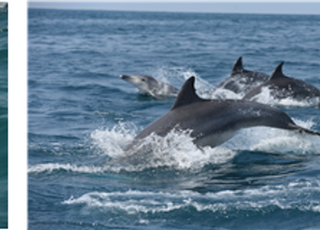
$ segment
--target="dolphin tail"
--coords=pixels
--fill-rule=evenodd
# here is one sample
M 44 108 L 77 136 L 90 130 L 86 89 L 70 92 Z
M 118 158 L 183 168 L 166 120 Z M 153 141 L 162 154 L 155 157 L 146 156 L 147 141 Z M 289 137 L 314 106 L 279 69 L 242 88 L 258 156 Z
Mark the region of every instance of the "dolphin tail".
M 297 125 L 292 125 L 294 124 L 290 125 L 292 128 L 298 130 L 299 133 L 306 133 L 308 134 L 320 136 L 320 133 L 312 130 L 307 129 Z

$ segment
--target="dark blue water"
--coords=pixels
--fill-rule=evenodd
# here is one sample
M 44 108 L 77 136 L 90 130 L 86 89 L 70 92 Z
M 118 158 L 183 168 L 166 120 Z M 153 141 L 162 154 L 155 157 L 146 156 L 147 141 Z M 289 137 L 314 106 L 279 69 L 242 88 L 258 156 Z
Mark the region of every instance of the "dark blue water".
M 8 228 L 8 8 L 6 7 L 4 8 L 0 8 L 0 228 Z
M 150 75 L 180 88 L 184 81 L 192 75 L 196 77 L 197 92 L 203 97 L 214 98 L 209 91 L 228 76 L 236 59 L 242 55 L 245 68 L 270 74 L 280 61 L 285 61 L 284 74 L 310 82 L 320 89 L 320 16 L 210 14 L 43 10 L 29 9 L 28 20 L 28 205 L 29 229 L 253 229 L 320 229 L 320 144 L 319 137 L 298 134 L 281 130 L 261 127 L 243 130 L 220 147 L 199 149 L 193 144 L 187 134 L 172 133 L 169 139 L 160 139 L 152 154 L 135 165 L 119 160 L 124 158 L 123 148 L 146 126 L 169 110 L 175 99 L 171 98 L 162 101 L 140 95 L 137 89 L 118 77 L 122 74 L 142 73 Z M 320 116 L 316 104 L 284 100 L 274 105 L 285 111 L 300 125 L 320 132 Z

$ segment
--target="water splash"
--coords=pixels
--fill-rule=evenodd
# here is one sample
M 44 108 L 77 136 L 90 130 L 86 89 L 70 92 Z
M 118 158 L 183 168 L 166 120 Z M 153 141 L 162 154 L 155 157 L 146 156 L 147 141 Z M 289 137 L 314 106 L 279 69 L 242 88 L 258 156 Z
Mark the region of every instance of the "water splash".
M 242 94 L 238 94 L 230 90 L 222 88 L 218 88 L 213 91 L 212 89 L 209 98 L 212 99 L 242 99 L 243 95 Z
M 196 77 L 195 86 L 197 90 L 198 95 L 204 98 L 210 98 L 210 93 L 214 86 L 212 85 L 207 81 L 203 79 L 191 68 L 177 67 L 172 67 L 162 66 L 157 69 L 153 71 L 151 75 L 160 80 L 165 82 L 170 83 L 176 86 L 180 89 L 184 82 L 192 76 Z
M 109 155 L 111 157 L 115 157 L 124 156 L 124 152 L 123 150 L 127 144 L 128 145 L 131 142 L 136 135 L 137 131 L 137 127 L 132 123 L 128 123 L 120 122 L 118 124 L 113 126 L 114 127 L 103 129 L 98 129 L 93 131 L 90 136 L 91 140 L 93 141 L 92 144 L 97 146 L 98 147 L 103 150 L 102 153 L 105 154 Z
M 132 151 L 124 152 L 121 147 L 123 140 L 124 133 L 127 133 L 126 129 L 119 130 L 115 133 L 113 133 L 115 129 L 100 131 L 95 131 L 95 133 L 99 133 L 99 135 L 92 135 L 94 142 L 98 143 L 105 153 L 115 159 L 120 163 L 129 163 L 135 166 L 133 170 L 143 170 L 147 168 L 169 167 L 181 170 L 199 170 L 207 164 L 219 164 L 227 162 L 235 156 L 237 152 L 227 149 L 218 147 L 214 148 L 207 147 L 200 149 L 194 144 L 190 135 L 190 131 L 178 132 L 174 130 L 168 133 L 165 137 L 161 137 L 155 134 L 152 134 L 144 139 L 143 141 L 137 144 Z M 112 145 L 104 140 L 107 139 L 113 143 Z M 132 137 L 132 133 L 128 136 Z
M 265 127 L 255 127 L 242 130 L 230 140 L 222 145 L 220 146 L 230 149 L 244 150 L 259 151 L 273 153 L 280 153 L 303 154 L 320 154 L 320 146 L 319 137 L 307 134 L 301 134 L 294 131 L 289 131 L 280 129 Z M 295 119 L 294 118 L 294 122 L 298 125 L 304 127 L 308 129 L 312 129 L 315 124 L 312 120 L 306 121 Z

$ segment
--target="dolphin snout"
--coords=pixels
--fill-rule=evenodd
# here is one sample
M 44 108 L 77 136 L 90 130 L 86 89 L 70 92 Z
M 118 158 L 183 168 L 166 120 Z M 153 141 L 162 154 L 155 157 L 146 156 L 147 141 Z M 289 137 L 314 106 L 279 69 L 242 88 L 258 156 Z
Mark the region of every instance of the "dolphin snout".
M 126 79 L 130 77 L 126 75 L 125 75 L 120 75 L 121 80 L 122 79 Z

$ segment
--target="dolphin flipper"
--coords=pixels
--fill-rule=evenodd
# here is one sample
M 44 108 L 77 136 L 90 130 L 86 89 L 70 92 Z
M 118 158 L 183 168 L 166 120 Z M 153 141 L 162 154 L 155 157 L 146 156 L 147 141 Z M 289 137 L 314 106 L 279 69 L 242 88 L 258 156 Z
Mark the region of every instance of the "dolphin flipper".
M 163 100 L 164 98 L 159 95 L 154 91 L 156 90 L 149 90 L 148 93 L 152 96 L 159 100 Z

